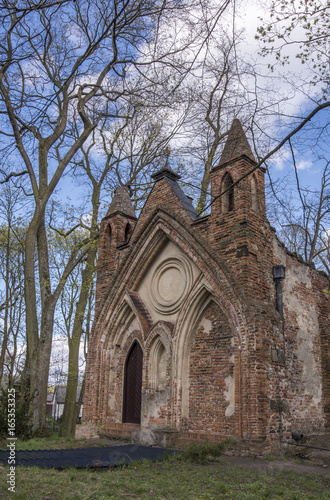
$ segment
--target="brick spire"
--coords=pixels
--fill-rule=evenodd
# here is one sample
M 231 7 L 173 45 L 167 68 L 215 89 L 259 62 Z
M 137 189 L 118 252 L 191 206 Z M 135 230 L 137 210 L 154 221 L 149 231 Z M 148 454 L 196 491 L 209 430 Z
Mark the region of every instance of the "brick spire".
M 237 159 L 243 155 L 247 157 L 251 160 L 255 162 L 255 159 L 240 122 L 238 119 L 234 119 L 231 127 L 229 131 L 227 140 L 221 156 L 219 166 L 224 164 L 232 160 Z
M 106 217 L 113 215 L 118 212 L 129 217 L 136 218 L 136 217 L 129 195 L 127 186 L 119 186 L 115 191 L 114 195 L 108 210 Z

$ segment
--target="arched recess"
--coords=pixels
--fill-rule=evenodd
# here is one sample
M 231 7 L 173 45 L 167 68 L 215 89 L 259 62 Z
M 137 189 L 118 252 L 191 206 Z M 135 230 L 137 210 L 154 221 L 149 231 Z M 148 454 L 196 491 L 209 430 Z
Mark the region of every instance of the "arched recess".
M 203 284 L 192 293 L 187 311 L 177 323 L 175 335 L 177 339 L 174 349 L 174 366 L 176 371 L 174 377 L 177 381 L 177 388 L 174 405 L 177 409 L 176 414 L 176 426 L 179 430 L 183 421 L 188 418 L 189 412 L 189 381 L 190 359 L 191 348 L 194 341 L 197 329 L 202 319 L 211 306 L 216 306 L 226 318 L 226 322 L 229 330 L 228 337 L 234 337 L 234 343 L 237 349 L 241 342 L 238 324 L 235 327 L 232 320 L 218 302 L 217 298 L 211 292 L 208 287 Z
M 194 336 L 195 328 L 203 314 L 212 302 L 212 295 L 208 289 L 203 286 L 196 294 L 192 301 L 188 311 L 181 325 L 177 325 L 177 331 L 179 329 L 175 355 L 175 364 L 177 371 L 178 390 L 177 397 L 181 408 L 180 415 L 177 415 L 178 419 L 187 418 L 188 414 L 189 400 L 189 356 L 192 342 Z M 181 395 L 181 402 L 180 399 L 180 393 Z
M 142 346 L 144 341 L 143 329 L 141 325 L 141 319 L 137 313 L 132 303 L 129 293 L 125 292 L 121 302 L 114 314 L 108 317 L 103 327 L 102 335 L 100 338 L 100 344 L 102 344 L 102 350 L 110 353 L 111 362 L 104 368 L 107 375 L 103 377 L 98 391 L 103 394 L 106 404 L 109 418 L 113 421 L 121 421 L 123 417 L 123 408 L 122 403 L 123 399 L 125 376 L 125 369 L 128 352 L 130 351 L 132 342 L 135 338 Z M 97 370 L 100 371 L 98 366 Z
M 143 388 L 146 392 L 148 402 L 143 409 L 143 416 L 142 425 L 162 426 L 171 425 L 171 390 L 172 380 L 171 376 L 172 368 L 172 362 L 171 358 L 172 348 L 172 332 L 171 325 L 160 320 L 150 331 L 145 344 L 145 380 L 148 384 Z
M 171 356 L 172 349 L 171 346 L 171 332 L 168 326 L 163 321 L 159 321 L 149 333 L 146 344 L 146 348 L 148 359 L 148 384 L 152 390 L 164 390 L 167 383 L 167 375 L 169 371 L 169 363 Z
M 107 318 L 107 323 L 109 327 L 105 327 L 102 333 L 100 340 L 104 345 L 105 348 L 111 348 L 118 344 L 122 344 L 127 333 L 132 327 L 132 323 L 137 320 L 136 315 L 131 306 L 125 295 L 118 308 L 116 314 L 112 317 L 111 326 Z
M 138 341 L 142 346 L 143 338 L 138 319 L 125 298 L 113 317 L 111 323 L 103 327 L 102 337 L 100 339 L 100 346 L 103 352 L 108 354 L 108 362 L 101 366 L 96 363 L 96 368 L 100 381 L 98 391 L 102 398 L 103 404 L 106 408 L 107 416 L 107 421 L 112 421 L 121 422 L 123 417 L 123 388 L 125 376 L 125 367 L 128 354 L 132 346 L 134 341 Z
M 232 212 L 230 211 L 234 210 L 234 195 L 233 180 L 231 175 L 227 172 L 224 176 L 222 180 L 222 193 L 224 193 L 221 197 L 221 201 L 222 213 Z
M 165 347 L 159 335 L 154 340 L 150 349 L 149 358 L 149 384 L 151 389 L 156 390 L 164 390 L 166 386 L 167 359 L 167 355 Z
M 252 210 L 256 211 L 256 213 L 259 209 L 258 196 L 258 185 L 255 174 L 253 175 L 251 179 L 251 206 Z
M 127 223 L 125 228 L 124 243 L 127 243 L 129 240 L 132 230 L 131 225 L 128 223 Z
M 134 341 L 128 353 L 125 364 L 124 375 L 123 407 L 123 423 L 130 423 L 141 424 L 141 406 L 142 384 L 143 358 L 143 351 L 138 341 Z

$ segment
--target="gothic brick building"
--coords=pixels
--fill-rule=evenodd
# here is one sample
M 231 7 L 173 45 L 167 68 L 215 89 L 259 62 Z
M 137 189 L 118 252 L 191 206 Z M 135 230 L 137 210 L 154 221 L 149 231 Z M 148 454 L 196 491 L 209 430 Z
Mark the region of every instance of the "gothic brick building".
M 101 224 L 97 282 L 95 320 L 89 343 L 82 431 L 86 434 L 95 430 L 128 436 L 142 443 L 163 444 L 169 440 L 202 439 L 218 440 L 231 436 L 242 442 L 259 442 L 266 451 L 289 438 L 292 431 L 304 433 L 324 432 L 330 420 L 330 350 L 329 335 L 330 301 L 324 290 L 328 287 L 327 278 L 289 253 L 278 240 L 266 217 L 264 190 L 264 168 L 259 168 L 250 173 L 256 163 L 239 121 L 234 119 L 219 165 L 211 171 L 211 191 L 214 200 L 210 215 L 200 218 L 178 184 L 179 177 L 167 164 L 153 176 L 154 184 L 140 216 L 136 218 L 126 187 L 119 187 Z

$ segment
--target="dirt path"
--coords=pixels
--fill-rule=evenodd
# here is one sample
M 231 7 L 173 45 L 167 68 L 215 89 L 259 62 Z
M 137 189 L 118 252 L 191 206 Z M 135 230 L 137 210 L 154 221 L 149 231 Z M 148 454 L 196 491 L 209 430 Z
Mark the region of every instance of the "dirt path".
M 222 460 L 229 465 L 243 467 L 256 470 L 273 472 L 292 471 L 299 473 L 312 473 L 330 475 L 330 452 L 325 453 L 315 452 L 315 455 L 321 455 L 318 460 L 317 456 L 311 460 L 307 460 L 300 463 L 296 460 L 284 460 L 272 461 L 249 457 L 232 456 L 222 455 Z M 101 443 L 109 446 L 114 445 L 124 444 L 122 441 L 110 440 L 107 437 L 103 436 L 94 440 L 89 440 L 92 447 L 96 443 Z
M 287 461 L 282 460 L 276 461 L 269 461 L 260 459 L 256 459 L 249 457 L 227 456 L 223 456 L 222 459 L 226 463 L 233 466 L 238 466 L 256 470 L 273 472 L 289 471 L 293 471 L 299 473 L 313 473 L 330 475 L 330 467 L 327 465 L 317 465 L 310 463 L 298 463 L 294 461 Z

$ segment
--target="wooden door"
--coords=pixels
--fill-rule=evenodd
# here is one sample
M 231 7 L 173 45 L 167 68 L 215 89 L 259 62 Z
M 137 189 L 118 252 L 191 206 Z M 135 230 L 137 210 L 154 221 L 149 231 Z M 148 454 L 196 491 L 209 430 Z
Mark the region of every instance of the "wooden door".
M 143 352 L 138 342 L 134 342 L 128 354 L 125 365 L 124 386 L 123 413 L 123 423 L 135 423 L 140 424 L 141 420 L 141 401 L 142 379 Z

